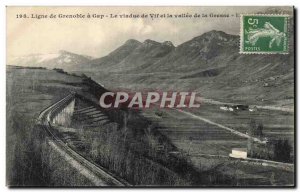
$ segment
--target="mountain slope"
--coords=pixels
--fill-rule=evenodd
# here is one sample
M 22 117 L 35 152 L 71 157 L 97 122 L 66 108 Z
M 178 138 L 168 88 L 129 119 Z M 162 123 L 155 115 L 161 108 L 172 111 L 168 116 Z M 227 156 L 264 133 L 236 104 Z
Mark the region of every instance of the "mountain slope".
M 141 44 L 140 42 L 136 40 L 130 39 L 125 42 L 125 44 L 124 44 L 112 52 L 108 55 L 104 57 L 99 58 L 92 60 L 87 63 L 83 63 L 83 65 L 78 69 L 74 69 L 77 70 L 82 70 L 86 71 L 93 70 L 98 70 L 109 69 L 111 66 L 120 62 L 126 57 L 137 47 Z
M 147 89 L 152 89 L 184 91 L 193 90 L 208 98 L 219 100 L 226 102 L 242 102 L 266 104 L 278 103 L 293 104 L 294 94 L 294 56 L 293 33 L 293 23 L 290 21 L 290 53 L 285 55 L 281 54 L 269 55 L 257 54 L 247 55 L 239 53 L 239 36 L 227 34 L 221 31 L 210 31 L 194 38 L 175 47 L 172 43 L 168 41 L 162 43 L 147 39 L 143 42 L 131 39 L 127 41 L 121 46 L 106 56 L 98 59 L 93 59 L 63 51 L 58 54 L 40 55 L 34 55 L 16 60 L 19 65 L 62 68 L 68 71 L 75 71 L 79 73 L 85 73 L 108 88 Z
M 140 69 L 143 70 L 145 66 L 150 65 L 154 63 L 165 56 L 169 53 L 175 49 L 174 45 L 168 41 L 161 43 L 148 39 L 142 43 L 136 40 L 127 40 L 124 44 L 108 55 L 104 57 L 90 61 L 88 64 L 82 64 L 89 67 L 87 68 L 82 66 L 82 70 L 89 71 L 90 69 L 100 71 L 121 72 Z
M 222 64 L 215 61 L 221 60 L 238 51 L 238 47 L 239 41 L 237 36 L 227 34 L 223 32 L 219 31 L 210 31 L 192 39 L 180 45 L 171 53 L 154 65 L 148 68 L 147 71 L 163 71 L 184 72 L 188 72 L 205 68 L 210 67 L 222 65 Z
M 293 104 L 294 64 L 293 39 L 292 30 L 290 36 L 290 54 L 284 55 L 280 54 L 272 55 L 245 55 L 239 53 L 239 36 L 227 34 L 221 31 L 217 31 L 213 30 L 192 39 L 176 47 L 175 48 L 171 42 L 159 43 L 152 40 L 147 40 L 142 43 L 137 41 L 131 40 L 107 56 L 90 62 L 91 67 L 81 67 L 79 71 L 83 70 L 99 82 L 100 82 L 111 88 L 146 89 L 181 90 L 194 90 L 201 94 L 202 96 L 226 102 L 232 101 L 241 102 L 266 104 L 279 103 L 288 103 Z
M 12 58 L 8 63 L 10 65 L 23 66 L 36 67 L 57 68 L 61 68 L 67 70 L 74 68 L 77 65 L 90 61 L 92 58 L 88 56 L 80 55 L 66 51 L 62 50 L 57 53 L 47 54 L 35 54 L 17 57 Z

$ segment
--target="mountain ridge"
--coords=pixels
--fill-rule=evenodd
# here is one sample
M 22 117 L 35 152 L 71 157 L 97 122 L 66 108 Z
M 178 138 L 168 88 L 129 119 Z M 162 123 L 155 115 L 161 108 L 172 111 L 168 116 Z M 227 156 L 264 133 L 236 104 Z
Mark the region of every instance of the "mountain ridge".
M 267 100 L 288 100 L 293 97 L 294 90 L 290 85 L 294 83 L 294 63 L 293 40 L 293 31 L 290 29 L 290 53 L 285 55 L 281 54 L 267 55 L 247 55 L 239 53 L 239 36 L 228 34 L 222 31 L 212 30 L 189 40 L 175 47 L 172 42 L 168 41 L 159 42 L 148 39 L 142 42 L 132 39 L 127 40 L 120 46 L 104 57 L 93 59 L 85 59 L 72 65 L 69 63 L 63 64 L 59 64 L 60 68 L 71 72 L 86 73 L 99 82 L 110 88 L 114 88 L 119 87 L 133 89 L 144 89 L 146 88 L 174 90 L 193 90 L 199 92 L 208 98 L 219 100 L 218 95 L 223 95 L 226 102 L 231 101 L 235 101 L 252 100 L 253 103 L 258 102 L 262 104 Z M 50 60 L 53 62 L 43 62 L 41 63 L 57 67 L 58 63 L 52 65 L 59 60 Z M 63 55 L 70 55 L 69 53 L 63 52 Z M 283 89 L 288 86 L 290 89 Z
M 14 57 L 12 58 L 8 61 L 8 65 L 9 65 L 36 67 L 57 68 L 61 68 L 67 70 L 68 70 L 77 65 L 88 62 L 88 61 L 93 59 L 92 57 L 84 55 L 81 55 L 64 50 L 60 50 L 56 53 L 44 54 L 32 54 L 21 56 Z
M 191 90 L 201 93 L 205 97 L 218 100 L 221 94 L 224 102 L 235 101 L 264 104 L 266 102 L 271 101 L 267 104 L 274 104 L 271 102 L 289 102 L 293 96 L 294 90 L 290 85 L 294 83 L 294 68 L 293 35 L 290 35 L 290 54 L 285 55 L 281 54 L 269 55 L 247 55 L 239 53 L 239 36 L 228 34 L 222 31 L 213 30 L 193 38 L 175 47 L 172 43 L 162 43 L 151 40 L 146 40 L 143 42 L 135 41 L 135 46 L 128 50 L 127 54 L 121 54 L 114 51 L 105 57 L 105 63 L 100 58 L 100 62 L 91 61 L 92 67 L 86 67 L 85 72 L 89 74 L 99 82 L 103 82 L 106 86 L 114 88 L 144 89 Z M 125 43 L 116 50 L 128 47 Z M 115 57 L 119 60 L 114 62 Z M 287 90 L 283 87 L 289 87 Z M 82 71 L 82 68 L 77 71 Z

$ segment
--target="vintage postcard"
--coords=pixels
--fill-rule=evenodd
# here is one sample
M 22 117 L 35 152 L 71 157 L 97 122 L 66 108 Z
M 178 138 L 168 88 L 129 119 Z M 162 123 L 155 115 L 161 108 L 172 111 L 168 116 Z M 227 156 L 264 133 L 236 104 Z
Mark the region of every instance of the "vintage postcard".
M 58 7 L 7 6 L 6 10 L 7 24 L 6 106 L 7 115 L 6 124 L 6 185 L 10 187 L 219 187 L 295 187 L 295 82 L 294 7 L 198 7 L 194 6 L 136 7 Z

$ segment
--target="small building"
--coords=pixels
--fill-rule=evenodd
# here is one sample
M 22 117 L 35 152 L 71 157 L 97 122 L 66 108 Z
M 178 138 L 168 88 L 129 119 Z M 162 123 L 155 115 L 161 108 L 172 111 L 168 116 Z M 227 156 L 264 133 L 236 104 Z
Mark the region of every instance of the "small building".
M 254 105 L 250 106 L 249 107 L 249 111 L 252 112 L 257 111 L 257 107 Z
M 226 111 L 230 110 L 229 109 L 228 106 L 221 106 L 220 109 Z
M 229 111 L 233 112 L 234 110 L 234 108 L 230 107 L 229 106 Z
M 238 104 L 240 105 L 233 105 L 232 107 L 236 110 L 248 110 L 249 106 L 248 105 L 244 105 Z
M 235 158 L 246 159 L 247 157 L 247 148 L 233 148 L 232 151 L 233 152 L 229 154 L 229 156 Z

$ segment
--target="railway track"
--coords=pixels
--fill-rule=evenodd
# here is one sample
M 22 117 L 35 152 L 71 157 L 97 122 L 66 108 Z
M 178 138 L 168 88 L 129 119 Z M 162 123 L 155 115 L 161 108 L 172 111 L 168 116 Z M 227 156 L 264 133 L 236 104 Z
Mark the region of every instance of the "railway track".
M 53 126 L 51 123 L 51 119 L 53 116 L 54 111 L 58 109 L 75 97 L 75 93 L 70 93 L 70 94 L 48 107 L 41 112 L 38 117 L 38 122 L 44 129 L 50 137 L 52 142 L 51 141 L 52 148 L 54 144 L 54 147 L 60 151 L 68 156 L 68 159 L 72 159 L 74 163 L 79 164 L 86 170 L 84 175 L 90 180 L 92 177 L 92 182 L 97 186 L 132 186 L 128 182 L 120 178 L 118 178 L 104 169 L 104 168 L 91 162 L 87 159 L 75 151 L 71 148 L 58 137 L 54 134 L 53 130 Z M 89 176 L 93 173 L 93 177 Z M 82 172 L 82 169 L 77 171 Z
M 228 131 L 231 132 L 231 133 L 247 139 L 249 139 L 249 138 L 258 143 L 260 143 L 264 144 L 266 142 L 260 139 L 249 135 L 238 131 L 232 128 L 225 126 L 221 124 L 217 123 L 205 118 L 198 115 L 196 115 L 190 112 L 185 111 L 181 109 L 174 109 L 180 112 L 185 114 L 186 115 L 191 117 L 202 121 L 207 123 L 218 127 Z

